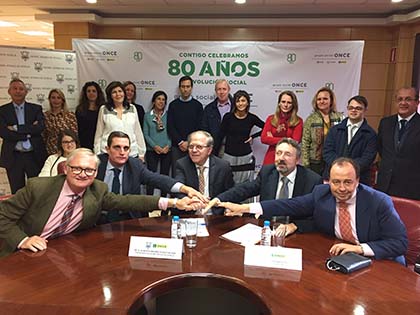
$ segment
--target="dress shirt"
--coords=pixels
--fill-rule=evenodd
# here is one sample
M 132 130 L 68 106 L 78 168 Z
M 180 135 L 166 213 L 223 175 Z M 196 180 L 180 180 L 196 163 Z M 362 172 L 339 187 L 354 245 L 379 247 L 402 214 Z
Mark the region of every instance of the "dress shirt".
M 17 104 L 13 102 L 14 107 L 16 115 L 18 121 L 18 125 L 24 125 L 25 123 L 25 102 L 21 104 Z M 25 140 L 17 141 L 15 148 L 15 150 L 20 151 L 32 151 L 32 146 L 29 139 Z M 15 131 L 17 131 L 19 126 L 15 125 L 13 127 Z M 24 144 L 25 141 L 25 146 Z
M 203 164 L 204 168 L 203 175 L 204 173 L 204 193 L 203 195 L 207 197 L 209 197 L 210 196 L 209 191 L 209 158 L 207 158 L 206 162 Z M 198 178 L 200 173 L 199 167 L 196 163 L 195 165 Z
M 399 128 L 401 124 L 400 123 L 401 120 L 404 119 L 408 122 L 407 123 L 406 127 L 408 127 L 410 121 L 413 117 L 415 115 L 415 111 L 413 114 L 406 118 L 402 118 L 399 114 L 398 117 L 398 126 Z
M 355 190 L 351 198 L 345 202 L 348 206 L 348 211 L 350 215 L 350 219 L 352 234 L 354 237 L 357 243 L 359 244 L 357 233 L 356 228 L 356 203 L 357 193 L 356 195 L 357 190 Z M 336 211 L 334 227 L 335 235 L 337 238 L 342 239 L 341 232 L 340 234 L 339 219 L 339 202 L 340 201 L 336 200 Z M 364 253 L 365 256 L 374 256 L 374 254 L 372 250 L 368 244 L 360 244 L 362 246 Z
M 351 141 L 353 137 L 354 137 L 358 130 L 361 126 L 363 124 L 363 120 L 362 120 L 355 124 L 351 123 L 351 122 L 349 118 L 347 121 L 348 143 L 349 145 Z
M 108 159 L 105 175 L 103 181 L 107 184 L 108 188 L 108 191 L 112 192 L 112 184 L 114 176 L 114 172 L 113 170 L 115 167 L 111 164 L 109 160 Z M 175 193 L 180 193 L 180 189 L 183 185 L 182 183 L 178 182 L 171 187 L 171 188 L 170 192 Z M 119 180 L 121 185 L 120 190 L 120 194 L 122 195 L 124 194 L 122 189 L 123 177 L 124 166 L 123 166 L 119 168 L 121 171 L 119 175 Z
M 231 110 L 231 104 L 229 98 L 224 104 L 220 103 L 218 99 L 217 106 L 218 110 L 221 116 L 221 120 L 222 120 L 225 114 L 230 112 Z
M 288 198 L 292 198 L 295 181 L 297 172 L 297 168 L 295 168 L 290 174 L 286 176 L 288 179 Z M 279 177 L 278 184 L 276 192 L 276 196 L 279 196 L 280 190 L 281 190 L 283 185 L 282 178 L 281 174 L 279 172 Z
M 65 211 L 72 198 L 75 194 L 70 188 L 66 180 L 62 189 L 58 199 L 46 224 L 40 236 L 47 239 L 52 235 L 55 230 L 61 223 L 62 218 Z M 74 211 L 71 217 L 71 219 L 63 234 L 68 234 L 75 230 L 79 225 L 82 220 L 83 214 L 83 208 L 82 199 L 84 191 L 78 195 L 81 197 L 76 201 Z

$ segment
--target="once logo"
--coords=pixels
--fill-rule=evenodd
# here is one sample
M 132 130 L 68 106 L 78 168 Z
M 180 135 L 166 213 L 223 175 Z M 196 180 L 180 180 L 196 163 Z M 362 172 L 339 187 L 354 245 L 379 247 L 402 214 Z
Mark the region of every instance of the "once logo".
M 64 74 L 56 74 L 56 81 L 60 83 L 61 84 L 64 80 Z
M 69 54 L 65 54 L 65 61 L 70 64 L 73 62 L 73 55 Z
M 287 54 L 287 59 L 288 63 L 292 63 L 291 64 L 295 62 L 297 58 L 297 55 L 294 53 L 291 53 Z
M 75 92 L 75 85 L 67 85 L 67 89 L 68 93 L 72 94 L 73 93 Z
M 9 73 L 11 74 L 11 80 L 15 79 L 19 79 L 19 77 L 20 73 L 18 72 L 13 72 Z
M 43 103 L 45 100 L 45 95 L 43 94 L 38 94 L 36 95 L 38 103 Z
M 21 54 L 21 58 L 25 61 L 27 61 L 29 58 L 29 51 L 22 51 L 20 52 Z
M 35 62 L 34 64 L 34 68 L 37 72 L 41 72 L 43 69 L 43 64 L 39 62 Z

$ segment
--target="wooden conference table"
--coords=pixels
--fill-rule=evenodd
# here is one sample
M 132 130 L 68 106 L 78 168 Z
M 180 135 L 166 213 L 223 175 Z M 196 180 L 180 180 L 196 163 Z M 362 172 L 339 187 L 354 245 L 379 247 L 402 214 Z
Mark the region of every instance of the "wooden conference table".
M 210 237 L 199 238 L 197 248 L 186 251 L 181 262 L 127 257 L 130 235 L 143 236 L 170 237 L 170 217 L 161 217 L 126 221 L 102 226 L 49 241 L 47 250 L 39 253 L 17 252 L 0 260 L 0 314 L 126 314 L 129 307 L 136 299 L 143 288 L 161 279 L 183 273 L 214 273 L 230 276 L 245 281 L 248 286 L 264 300 L 274 314 L 420 314 L 420 276 L 392 261 L 375 261 L 371 267 L 348 275 L 326 270 L 324 262 L 328 255 L 328 250 L 336 240 L 319 234 L 292 235 L 286 239 L 286 247 L 303 248 L 303 272 L 297 272 L 259 268 L 249 268 L 243 265 L 244 247 L 219 238 L 222 234 L 248 222 L 261 223 L 254 219 L 242 218 L 210 217 L 208 225 Z

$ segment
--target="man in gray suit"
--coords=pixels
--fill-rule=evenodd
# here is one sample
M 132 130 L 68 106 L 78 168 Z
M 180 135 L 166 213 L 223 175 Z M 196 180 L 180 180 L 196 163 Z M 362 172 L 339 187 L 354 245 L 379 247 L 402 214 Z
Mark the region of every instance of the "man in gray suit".
M 188 137 L 188 156 L 182 158 L 177 161 L 175 169 L 175 180 L 176 180 L 196 189 L 206 197 L 212 198 L 230 188 L 234 185 L 232 172 L 229 163 L 213 155 L 212 156 L 213 144 L 213 138 L 208 132 L 202 131 L 198 131 L 191 133 Z M 224 209 L 213 209 L 213 214 L 223 214 Z

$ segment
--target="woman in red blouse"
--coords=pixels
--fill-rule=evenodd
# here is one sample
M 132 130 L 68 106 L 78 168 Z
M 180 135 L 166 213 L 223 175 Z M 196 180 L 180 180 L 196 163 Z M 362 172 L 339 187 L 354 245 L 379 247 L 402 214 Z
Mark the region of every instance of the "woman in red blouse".
M 265 123 L 261 136 L 261 142 L 270 145 L 266 153 L 263 164 L 273 164 L 275 155 L 275 147 L 277 143 L 285 137 L 293 139 L 300 143 L 301 142 L 303 126 L 303 120 L 297 115 L 298 109 L 298 103 L 296 95 L 291 91 L 283 91 L 278 98 L 278 103 L 275 114 L 268 117 Z

